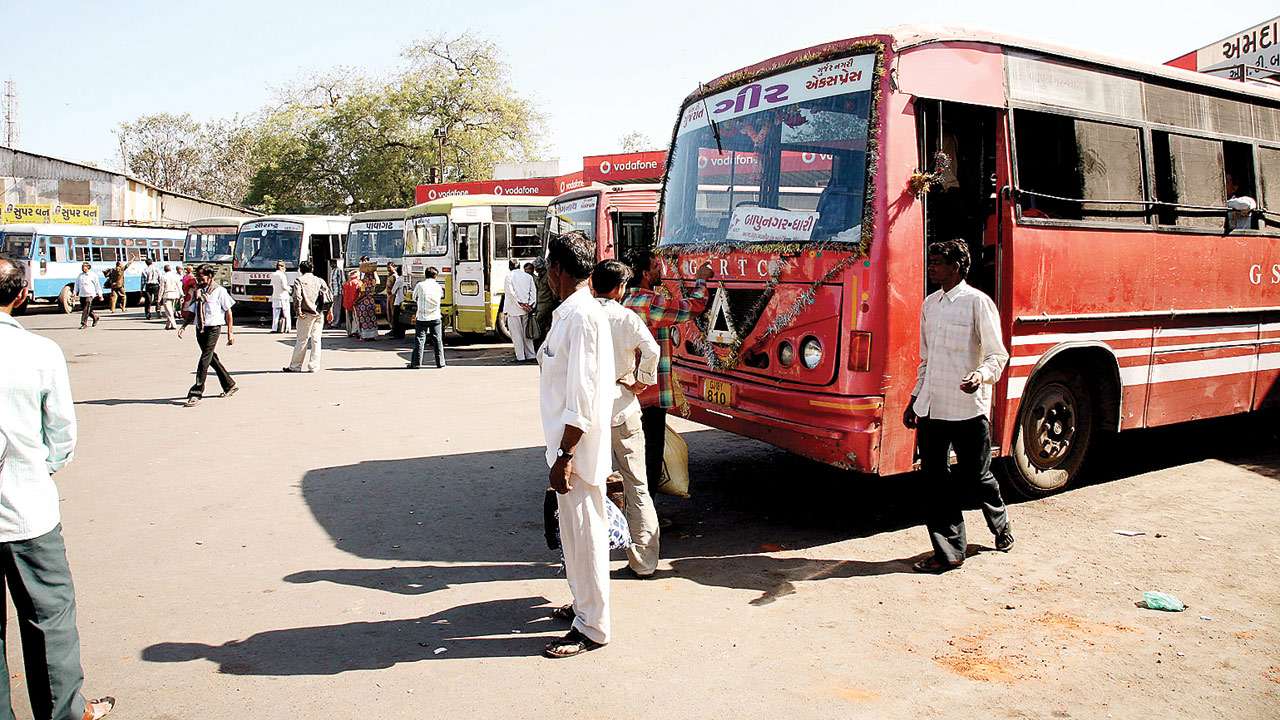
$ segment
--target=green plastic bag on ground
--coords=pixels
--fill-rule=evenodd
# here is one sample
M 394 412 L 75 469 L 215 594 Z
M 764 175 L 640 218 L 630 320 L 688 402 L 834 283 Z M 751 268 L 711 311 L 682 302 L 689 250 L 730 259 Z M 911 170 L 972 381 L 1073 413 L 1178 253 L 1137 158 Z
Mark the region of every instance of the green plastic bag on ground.
M 1144 591 L 1143 596 L 1145 606 L 1149 609 L 1173 612 L 1179 612 L 1183 611 L 1187 608 L 1179 599 L 1172 595 L 1166 593 L 1155 591 Z

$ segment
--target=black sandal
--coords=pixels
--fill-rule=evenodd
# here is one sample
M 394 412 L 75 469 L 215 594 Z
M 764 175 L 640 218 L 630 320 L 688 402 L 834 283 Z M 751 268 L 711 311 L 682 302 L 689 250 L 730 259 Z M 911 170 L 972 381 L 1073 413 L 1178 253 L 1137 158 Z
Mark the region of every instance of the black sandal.
M 603 647 L 603 644 L 592 640 L 580 632 L 576 628 L 570 630 L 566 635 L 546 645 L 544 649 L 544 655 L 551 658 L 565 658 Z
M 576 611 L 571 603 L 555 608 L 550 611 L 550 616 L 555 619 L 571 622 L 576 618 Z
M 963 560 L 956 562 L 952 562 L 938 558 L 937 556 L 931 556 L 913 564 L 912 568 L 914 572 L 940 574 L 958 568 L 963 564 Z

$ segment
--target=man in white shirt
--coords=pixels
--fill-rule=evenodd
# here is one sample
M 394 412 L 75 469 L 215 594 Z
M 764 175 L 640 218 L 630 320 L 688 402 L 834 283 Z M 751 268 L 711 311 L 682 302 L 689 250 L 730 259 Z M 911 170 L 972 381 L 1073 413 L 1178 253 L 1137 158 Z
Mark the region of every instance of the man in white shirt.
M 942 572 L 959 567 L 964 562 L 967 544 L 962 510 L 965 497 L 974 488 L 979 492 L 986 521 L 995 539 L 997 549 L 1008 552 L 1014 541 L 998 482 L 990 470 L 991 456 L 990 410 L 991 390 L 1010 358 L 1001 338 L 999 313 L 991 298 L 964 282 L 971 264 L 968 246 L 962 239 L 934 243 L 929 246 L 927 272 L 930 282 L 942 288 L 926 297 L 922 307 L 919 367 L 910 404 L 904 412 L 903 421 L 908 428 L 917 427 L 922 469 L 929 484 L 930 505 L 926 520 L 935 554 L 913 566 L 919 572 Z M 953 469 L 949 465 L 949 453 L 953 448 L 957 462 Z
M 427 267 L 424 272 L 424 279 L 414 287 L 413 297 L 416 304 L 415 327 L 415 345 L 408 368 L 422 368 L 425 357 L 427 343 L 431 341 L 434 352 L 436 368 L 442 368 L 446 366 L 444 353 L 441 303 L 443 296 L 443 289 L 436 279 L 438 273 L 435 268 Z
M 187 308 L 197 326 L 197 339 L 202 352 L 197 366 L 195 384 L 189 389 L 186 407 L 192 407 L 198 404 L 202 398 L 208 369 L 212 366 L 222 387 L 222 397 L 230 397 L 238 391 L 238 386 L 222 364 L 216 353 L 216 344 L 225 325 L 228 346 L 234 345 L 232 308 L 234 301 L 223 287 L 215 281 L 215 270 L 206 264 L 196 271 L 197 285 L 193 300 Z M 186 320 L 178 332 L 179 339 L 192 320 Z
M 75 291 L 81 302 L 82 310 L 80 329 L 85 329 L 91 319 L 95 328 L 100 319 L 93 309 L 94 300 L 102 301 L 103 291 L 101 280 L 96 272 L 92 271 L 90 263 L 86 262 L 81 265 L 82 272 L 77 278 L 75 284 Z
M 154 305 L 157 315 L 160 315 L 159 298 L 161 275 L 161 267 L 148 256 L 145 261 L 145 267 L 142 274 L 142 285 L 144 305 L 146 319 L 151 319 L 152 308 Z
M 610 424 L 616 389 L 611 331 L 604 311 L 591 295 L 587 282 L 594 265 L 595 245 L 583 232 L 576 231 L 552 237 L 548 246 L 548 279 L 552 290 L 563 301 L 554 313 L 550 332 L 537 355 L 541 366 L 540 407 L 546 445 L 546 461 L 550 467 L 549 484 L 556 492 L 565 571 L 574 603 L 554 610 L 554 617 L 573 620 L 569 634 L 547 645 L 543 653 L 550 657 L 567 657 L 600 647 L 610 641 L 608 554 L 609 546 L 605 486 L 610 470 Z
M 287 333 L 291 331 L 291 320 L 290 297 L 291 293 L 285 263 L 281 261 L 276 263 L 276 268 L 270 277 L 272 288 L 272 311 L 273 317 L 272 332 Z
M 9 260 L 0 259 L 0 392 L 0 573 L 17 617 L 26 665 L 24 678 L 34 718 L 100 718 L 109 713 L 116 701 L 109 697 L 87 702 L 81 693 L 83 681 L 74 589 L 60 526 L 59 494 L 51 476 L 72 460 L 76 443 L 76 423 L 65 358 L 57 343 L 25 330 L 10 314 L 27 299 L 24 271 Z M 11 718 L 9 672 L 4 659 L 4 640 L 0 636 L 0 706 Z
M 1226 191 L 1227 197 L 1226 206 L 1228 210 L 1227 219 L 1227 230 L 1253 229 L 1253 214 L 1257 208 L 1257 203 L 1253 198 L 1246 195 L 1232 174 L 1227 173 L 1226 178 Z
M 528 336 L 525 324 L 528 313 L 533 310 L 536 299 L 536 290 L 534 278 L 521 268 L 515 259 L 509 262 L 510 270 L 504 285 L 504 310 L 517 362 L 536 361 L 534 342 Z
M 283 368 L 283 372 L 314 372 L 319 369 L 324 322 L 322 318 L 329 310 L 332 300 L 327 283 L 312 273 L 313 267 L 311 261 L 303 261 L 298 264 L 300 274 L 292 286 L 291 304 L 298 309 L 297 333 L 290 365 Z
M 624 479 L 625 513 L 632 543 L 627 549 L 629 572 L 638 579 L 650 579 L 656 568 L 659 557 L 659 523 L 653 499 L 649 492 L 646 471 L 645 438 L 638 395 L 657 383 L 657 371 L 661 348 L 639 315 L 619 304 L 632 273 L 626 264 L 616 260 L 608 260 L 598 264 L 592 272 L 592 288 L 607 316 L 612 336 L 615 373 L 620 394 L 614 402 L 611 424 L 611 443 L 613 463 Z
M 164 265 L 160 283 L 160 303 L 166 321 L 165 329 L 176 329 L 175 305 L 181 297 L 181 279 L 179 274 L 171 270 L 169 265 Z
M 400 267 L 389 261 L 388 266 L 388 274 L 385 285 L 387 289 L 386 298 L 387 316 L 390 327 L 389 336 L 395 338 L 403 338 L 405 334 L 405 328 L 400 325 L 399 312 L 403 297 L 406 282 Z

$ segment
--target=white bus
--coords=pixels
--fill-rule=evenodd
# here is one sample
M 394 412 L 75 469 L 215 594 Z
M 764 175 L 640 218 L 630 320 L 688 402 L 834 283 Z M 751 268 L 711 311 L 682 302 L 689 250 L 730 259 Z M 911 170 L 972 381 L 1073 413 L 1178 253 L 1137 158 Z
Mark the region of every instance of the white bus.
M 31 299 L 38 301 L 59 301 L 68 313 L 74 303 L 74 283 L 83 262 L 88 262 L 101 277 L 118 262 L 126 262 L 125 292 L 135 293 L 141 290 L 142 261 L 149 257 L 156 262 L 177 264 L 182 262 L 183 231 L 170 229 L 63 224 L 0 224 L 0 254 L 18 262 L 25 267 Z
M 183 253 L 183 263 L 189 265 L 210 265 L 216 269 L 218 282 L 225 286 L 231 285 L 231 264 L 235 243 L 241 224 L 250 218 L 242 217 L 209 217 L 192 222 L 188 227 Z
M 376 274 L 378 281 L 377 296 L 382 299 L 386 293 L 387 265 L 395 262 L 403 275 L 403 257 L 405 253 L 404 220 L 406 211 L 401 208 L 360 212 L 353 215 L 347 237 L 344 268 L 358 269 L 361 257 L 366 257 L 376 265 Z M 386 307 L 384 318 L 390 322 L 394 309 Z M 397 308 L 403 298 L 394 298 Z M 383 310 L 381 300 L 379 300 L 379 310 Z
M 231 296 L 247 310 L 269 313 L 272 293 L 270 277 L 278 261 L 283 261 L 291 283 L 297 277 L 299 263 L 305 260 L 312 262 L 316 276 L 327 280 L 334 264 L 340 262 L 351 217 L 345 216 L 294 215 L 276 215 L 249 220 L 242 224 L 235 243 L 232 265 Z

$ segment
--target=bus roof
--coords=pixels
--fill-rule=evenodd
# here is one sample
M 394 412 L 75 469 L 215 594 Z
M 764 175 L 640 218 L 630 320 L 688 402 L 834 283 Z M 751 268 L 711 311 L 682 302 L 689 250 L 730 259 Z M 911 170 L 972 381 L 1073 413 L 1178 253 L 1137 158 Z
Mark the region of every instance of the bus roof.
M 594 183 L 589 186 L 568 191 L 557 196 L 551 200 L 550 205 L 569 201 L 597 194 L 605 196 L 623 195 L 641 192 L 657 192 L 661 190 L 661 185 L 654 183 L 641 183 L 610 185 Z
M 903 25 L 876 32 L 796 50 L 720 76 L 689 94 L 682 105 L 735 84 L 735 78 L 786 66 L 812 56 L 834 51 L 865 41 L 878 39 L 890 44 L 896 53 L 924 45 L 943 43 L 978 43 L 1038 53 L 1049 56 L 1117 69 L 1144 76 L 1157 77 L 1228 93 L 1280 102 L 1280 88 L 1273 88 L 1219 78 L 1206 74 L 1169 66 L 1144 63 L 989 31 L 947 26 L 917 25 Z
M 413 206 L 405 212 L 405 218 L 436 214 L 448 214 L 453 208 L 464 207 L 509 206 L 544 207 L 550 203 L 552 198 L 544 196 L 516 196 L 485 194 L 460 195 L 441 198 Z
M 122 238 L 167 238 L 184 239 L 187 231 L 171 228 L 154 228 L 130 226 L 126 227 L 118 226 L 85 225 L 75 224 L 2 224 L 0 228 L 0 232 L 17 232 L 39 234 Z
M 351 217 L 351 222 L 361 222 L 387 220 L 399 220 L 405 217 L 407 210 L 403 208 L 398 209 L 389 209 L 373 210 L 354 213 Z
M 239 216 L 215 216 L 196 220 L 189 223 L 189 228 L 200 227 L 229 226 L 233 225 L 238 227 L 245 221 L 257 219 L 258 218 Z

